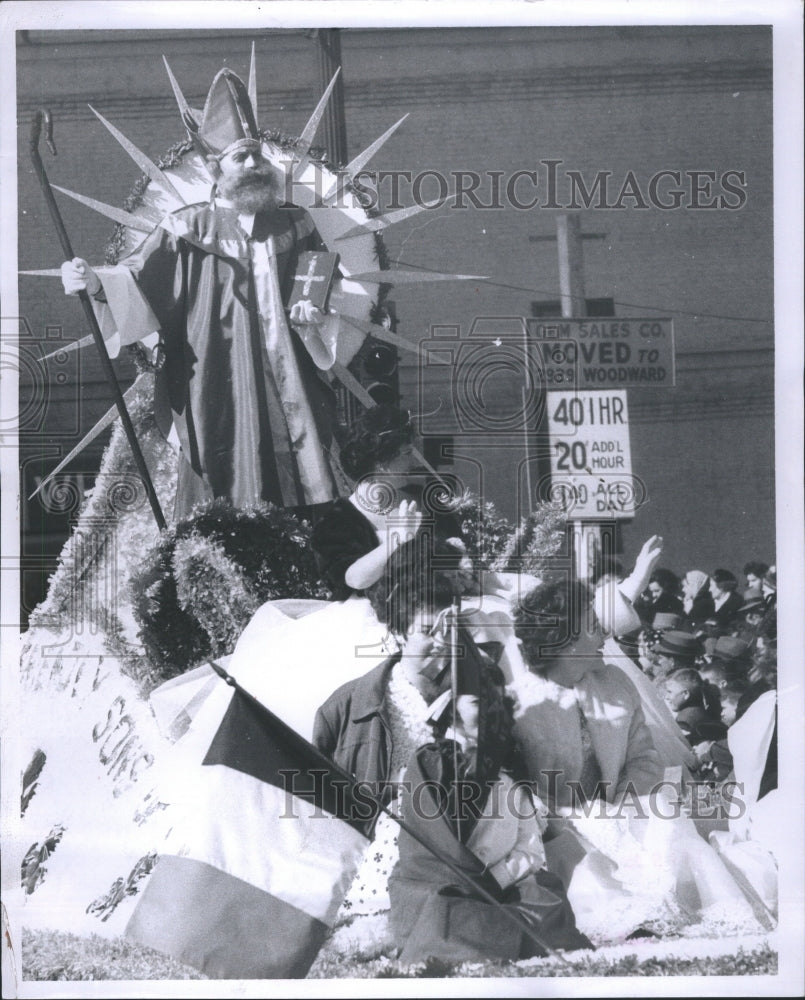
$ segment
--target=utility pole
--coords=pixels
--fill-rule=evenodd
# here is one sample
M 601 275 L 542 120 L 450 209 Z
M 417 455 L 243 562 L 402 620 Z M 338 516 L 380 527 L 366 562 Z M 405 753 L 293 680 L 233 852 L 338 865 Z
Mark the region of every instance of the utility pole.
M 583 241 L 605 239 L 607 234 L 603 232 L 581 232 L 579 214 L 563 214 L 556 216 L 556 235 L 530 235 L 529 243 L 557 242 L 560 276 L 560 315 L 564 317 L 581 317 L 587 314 L 584 284 Z M 529 429 L 525 427 L 526 487 L 528 491 L 527 506 L 529 513 L 533 510 L 532 493 L 531 454 L 529 435 Z M 536 431 L 539 437 L 547 433 L 547 425 L 544 417 Z M 528 329 L 526 324 L 526 354 L 528 351 Z M 525 411 L 526 386 L 522 390 Z M 574 541 L 574 551 L 580 551 Z
M 581 232 L 580 217 L 577 213 L 560 213 L 556 218 L 561 304 L 562 318 L 580 318 L 587 314 L 584 281 L 583 236 Z M 599 524 L 572 519 L 571 526 L 574 564 L 578 580 L 585 582 L 589 580 L 597 557 L 602 550 L 602 530 Z
M 561 315 L 567 318 L 586 316 L 586 303 L 584 283 L 583 247 L 579 214 L 560 213 L 556 218 L 561 304 Z
M 344 106 L 343 70 L 341 70 L 323 116 L 325 144 L 328 159 L 333 167 L 345 166 L 348 161 L 346 124 Z M 340 29 L 316 29 L 310 33 L 317 43 L 320 88 L 323 92 L 329 84 L 336 72 L 341 66 L 341 54 Z

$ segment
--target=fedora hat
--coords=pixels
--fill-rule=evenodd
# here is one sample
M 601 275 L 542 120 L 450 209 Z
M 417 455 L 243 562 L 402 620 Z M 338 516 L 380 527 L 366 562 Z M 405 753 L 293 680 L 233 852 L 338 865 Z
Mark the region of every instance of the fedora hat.
M 668 655 L 689 658 L 695 658 L 703 653 L 703 645 L 699 638 L 690 633 L 679 630 L 670 630 L 663 633 L 654 651 Z
M 718 638 L 712 653 L 713 658 L 721 660 L 727 663 L 736 663 L 749 660 L 751 649 L 750 644 L 740 638 L 732 636 L 722 636 Z
M 683 616 L 679 614 L 670 612 L 657 612 L 652 620 L 651 628 L 655 630 L 676 630 L 685 631 L 685 620 Z
M 749 588 L 744 593 L 744 602 L 743 607 L 739 608 L 737 614 L 742 614 L 749 611 L 758 610 L 764 607 L 766 602 L 762 592 L 759 588 Z

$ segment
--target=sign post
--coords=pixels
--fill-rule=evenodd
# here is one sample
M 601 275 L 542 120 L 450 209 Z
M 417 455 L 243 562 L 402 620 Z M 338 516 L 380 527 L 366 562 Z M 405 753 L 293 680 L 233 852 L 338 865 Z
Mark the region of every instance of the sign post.
M 583 240 L 605 238 L 605 233 L 582 233 L 579 213 L 560 213 L 555 217 L 562 317 L 526 317 L 526 350 L 539 355 L 540 374 L 546 394 L 547 425 L 550 447 L 550 476 L 545 478 L 550 488 L 546 492 L 540 480 L 538 495 L 561 499 L 571 521 L 574 566 L 579 580 L 588 580 L 596 559 L 615 554 L 618 521 L 630 518 L 644 498 L 641 481 L 632 475 L 626 390 L 630 386 L 673 388 L 676 379 L 673 324 L 671 318 L 588 317 L 584 277 Z M 533 242 L 554 239 L 548 236 L 531 236 Z M 530 450 L 526 439 L 526 459 Z
M 583 247 L 579 214 L 560 213 L 556 218 L 561 304 L 561 313 L 564 318 L 586 315 L 586 300 L 584 282 Z M 590 529 L 586 530 L 582 521 L 575 516 L 571 521 L 572 527 L 574 560 L 579 581 L 590 577 L 591 562 L 600 543 L 600 532 L 593 527 L 593 537 L 588 537 Z M 554 460 L 554 442 L 551 438 L 552 473 Z
M 645 318 L 586 317 L 582 234 L 579 213 L 560 213 L 556 218 L 561 304 L 561 319 L 526 319 L 527 341 L 539 348 L 548 400 L 548 427 L 551 455 L 551 495 L 562 497 L 571 520 L 575 567 L 579 580 L 588 580 L 596 557 L 615 548 L 615 530 L 618 521 L 632 517 L 642 497 L 639 482 L 632 474 L 626 390 L 628 386 L 672 387 L 675 383 L 673 328 L 671 319 Z M 604 525 L 609 528 L 604 546 Z
M 594 522 L 633 516 L 637 492 L 633 486 L 629 432 L 627 394 L 625 390 L 568 392 L 551 392 L 548 402 L 548 426 L 551 443 L 551 471 L 552 493 L 561 495 L 573 520 L 579 522 Z

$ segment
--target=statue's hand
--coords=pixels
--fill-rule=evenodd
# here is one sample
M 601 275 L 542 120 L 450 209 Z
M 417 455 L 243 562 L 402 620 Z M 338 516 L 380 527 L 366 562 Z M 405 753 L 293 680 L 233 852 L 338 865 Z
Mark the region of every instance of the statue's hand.
M 290 311 L 290 319 L 292 323 L 304 325 L 314 325 L 318 326 L 322 324 L 324 320 L 324 315 L 318 307 L 308 300 L 303 300 L 294 304 Z
M 66 295 L 75 295 L 82 291 L 86 291 L 91 295 L 95 295 L 100 291 L 102 284 L 97 274 L 85 260 L 77 257 L 64 262 L 61 267 L 61 277 Z

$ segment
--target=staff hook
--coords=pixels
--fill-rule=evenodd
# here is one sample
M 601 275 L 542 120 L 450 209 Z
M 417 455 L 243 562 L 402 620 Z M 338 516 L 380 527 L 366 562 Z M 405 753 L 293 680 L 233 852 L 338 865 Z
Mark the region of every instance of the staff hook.
M 30 138 L 30 149 L 32 154 L 40 155 L 38 148 L 43 125 L 45 132 L 45 140 L 48 148 L 53 156 L 57 156 L 57 151 L 53 137 L 53 121 L 51 113 L 48 108 L 39 108 L 36 113 L 32 122 Z

